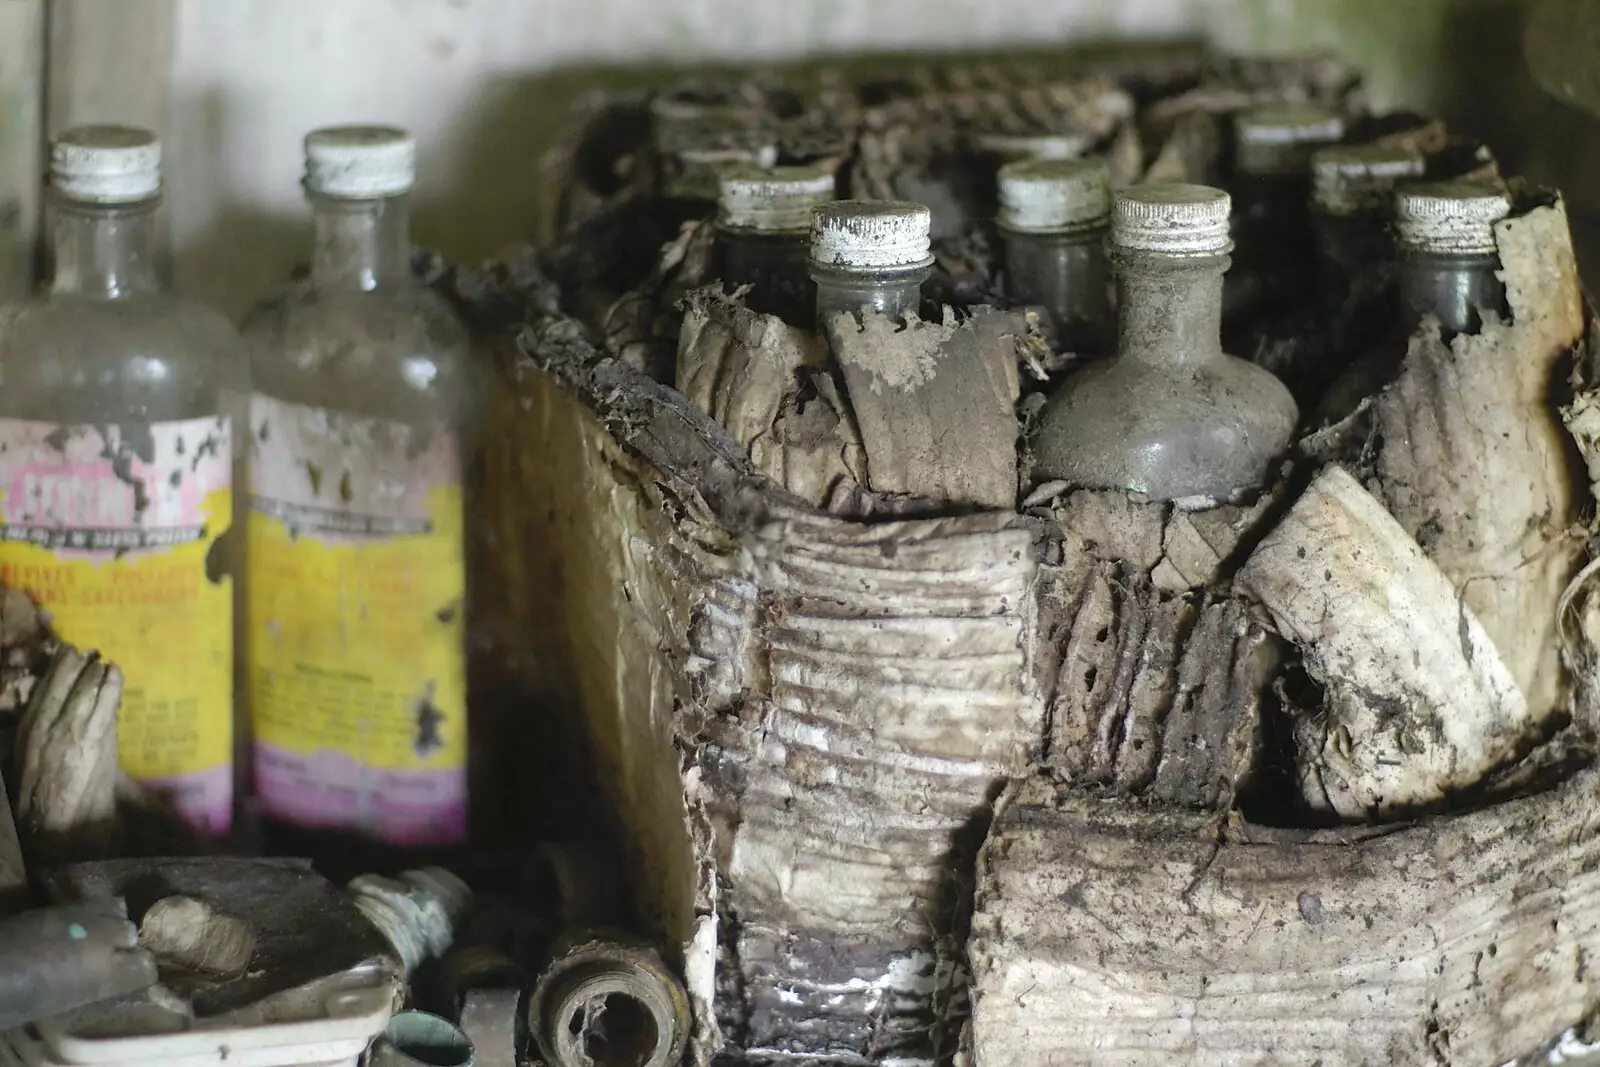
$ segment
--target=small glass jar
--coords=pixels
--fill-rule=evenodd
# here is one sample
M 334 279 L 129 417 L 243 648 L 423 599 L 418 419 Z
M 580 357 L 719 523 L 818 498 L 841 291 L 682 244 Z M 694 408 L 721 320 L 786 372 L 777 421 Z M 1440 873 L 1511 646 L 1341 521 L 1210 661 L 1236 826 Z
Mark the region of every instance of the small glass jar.
M 1222 285 L 1229 262 L 1229 197 L 1224 191 L 1191 184 L 1133 186 L 1116 194 L 1108 248 L 1118 285 L 1118 349 L 1114 359 L 1093 364 L 1070 377 L 1045 403 L 1033 440 L 1036 481 L 1062 480 L 1076 487 L 1126 489 L 1160 500 L 1215 501 L 1263 484 L 1290 443 L 1299 413 L 1284 384 L 1262 368 L 1223 353 L 1221 342 Z
M 1398 183 L 1420 179 L 1426 166 L 1423 156 L 1413 148 L 1375 144 L 1327 147 L 1312 156 L 1312 199 L 1320 303 L 1325 309 L 1360 323 L 1381 316 L 1394 279 L 1394 248 L 1388 229 L 1393 216 L 1394 189 Z
M 1395 196 L 1395 233 L 1401 261 L 1400 282 L 1403 327 L 1410 333 L 1429 315 L 1438 319 L 1446 340 L 1460 333 L 1474 333 L 1481 329 L 1483 311 L 1509 318 L 1505 286 L 1496 273 L 1501 269 L 1494 225 L 1508 216 L 1512 207 L 1504 189 L 1484 183 L 1459 181 L 1415 185 L 1401 189 Z
M 156 214 L 161 192 L 161 145 L 149 130 L 97 125 L 65 131 L 50 146 L 51 277 L 39 296 L 0 312 L 0 582 L 29 591 L 50 614 L 56 632 L 68 643 L 101 652 L 125 676 L 117 727 L 121 769 L 170 803 L 197 830 L 219 836 L 231 827 L 234 792 L 234 582 L 238 534 L 231 529 L 234 503 L 234 450 L 244 431 L 240 409 L 247 385 L 241 340 L 224 315 L 164 291 L 156 275 Z
M 1015 162 L 1002 167 L 998 174 L 999 206 L 998 225 L 1004 240 L 1008 290 L 1019 303 L 1044 307 L 1050 315 L 1059 348 L 1072 353 L 1102 355 L 1110 352 L 1115 335 L 1111 282 L 1104 244 L 1111 211 L 1110 173 L 1103 159 Z
M 814 320 L 815 293 L 808 266 L 812 209 L 834 199 L 835 180 L 831 170 L 813 165 L 764 169 L 747 167 L 731 170 L 721 177 L 718 222 L 718 244 L 724 281 L 735 286 L 747 286 L 746 304 L 754 310 L 778 316 L 793 325 L 809 328 Z
M 413 184 L 415 145 L 408 133 L 387 127 L 335 127 L 307 135 L 305 189 L 313 209 L 311 275 L 262 303 L 245 321 L 256 391 L 251 400 L 249 474 L 251 498 L 244 638 L 254 736 L 256 791 L 276 845 L 320 853 L 370 843 L 404 849 L 458 844 L 468 828 L 463 472 L 471 387 L 467 333 L 444 302 L 418 282 L 411 268 L 408 195 Z
M 821 329 L 838 313 L 858 314 L 867 309 L 898 318 L 920 311 L 922 285 L 927 281 L 934 260 L 930 250 L 931 213 L 926 206 L 905 201 L 840 200 L 814 209 L 812 217 L 809 270 L 817 287 L 816 322 Z

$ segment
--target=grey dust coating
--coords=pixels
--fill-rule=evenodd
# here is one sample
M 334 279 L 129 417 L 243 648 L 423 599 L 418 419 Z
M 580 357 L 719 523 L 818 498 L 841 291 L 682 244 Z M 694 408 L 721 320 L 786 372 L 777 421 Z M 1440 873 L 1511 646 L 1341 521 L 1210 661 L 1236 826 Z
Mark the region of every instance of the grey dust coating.
M 1074 374 L 1045 404 L 1034 439 L 1036 480 L 1062 480 L 1079 487 L 1128 489 L 1156 499 L 1223 498 L 1263 483 L 1289 444 L 1299 413 L 1287 389 L 1271 373 L 1221 351 L 1222 283 L 1227 269 L 1229 198 L 1222 190 L 1177 184 L 1134 187 L 1117 195 L 1109 244 L 1119 297 L 1117 355 Z

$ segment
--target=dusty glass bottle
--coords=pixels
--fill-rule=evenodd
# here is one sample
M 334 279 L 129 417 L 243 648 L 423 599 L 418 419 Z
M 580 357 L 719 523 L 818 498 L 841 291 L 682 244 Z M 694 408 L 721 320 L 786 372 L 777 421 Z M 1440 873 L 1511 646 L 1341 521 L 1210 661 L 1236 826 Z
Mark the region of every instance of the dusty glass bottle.
M 772 168 L 778 160 L 778 149 L 769 132 L 763 131 L 756 115 L 745 101 L 685 89 L 657 95 L 651 102 L 652 140 L 663 169 L 660 175 L 660 202 L 670 229 L 690 220 L 711 218 L 717 212 L 720 176 L 731 169 L 747 167 Z
M 1315 153 L 1312 160 L 1312 203 L 1316 238 L 1319 302 L 1341 335 L 1342 347 L 1359 344 L 1393 319 L 1396 263 L 1390 230 L 1396 184 L 1421 178 L 1426 164 L 1421 154 L 1408 147 L 1369 144 L 1325 148 Z
M 37 596 L 65 640 L 113 660 L 126 676 L 118 724 L 120 765 L 131 777 L 168 798 L 192 826 L 219 835 L 232 825 L 234 721 L 232 539 L 233 409 L 246 387 L 239 335 L 219 312 L 162 291 L 155 272 L 155 218 L 161 190 L 159 140 L 147 130 L 100 126 L 67 130 L 52 143 L 50 156 L 51 278 L 38 297 L 0 313 L 0 579 Z
M 998 225 L 1004 241 L 1007 282 L 1012 297 L 1023 304 L 1043 306 L 1051 315 L 1059 348 L 1074 353 L 1102 355 L 1110 352 L 1115 335 L 1110 276 L 1104 245 L 1111 209 L 1110 173 L 1104 159 L 1029 161 L 1008 164 L 998 171 L 999 208 Z
M 1483 311 L 1490 311 L 1504 318 L 1509 317 L 1504 284 L 1495 274 L 1500 268 L 1494 225 L 1508 216 L 1512 207 L 1506 193 L 1495 185 L 1464 181 L 1412 185 L 1395 194 L 1395 233 L 1401 261 L 1400 276 L 1402 327 L 1409 333 L 1429 314 L 1439 319 L 1446 340 L 1460 333 L 1475 333 L 1481 328 Z
M 809 328 L 813 320 L 815 297 L 808 271 L 810 222 L 813 208 L 834 199 L 835 180 L 831 170 L 813 165 L 769 169 L 739 168 L 726 173 L 721 177 L 718 222 L 718 242 L 724 280 L 735 286 L 750 286 L 745 302 L 755 310 L 779 316 L 793 325 Z
M 1201 185 L 1137 185 L 1116 194 L 1108 247 L 1118 286 L 1118 345 L 1116 358 L 1089 366 L 1068 379 L 1045 403 L 1034 438 L 1035 476 L 1040 481 L 1062 479 L 1074 486 L 1128 489 L 1161 500 L 1221 499 L 1265 482 L 1274 461 L 1287 450 L 1297 421 L 1297 408 L 1287 389 L 1269 371 L 1223 353 L 1220 341 L 1223 276 L 1229 265 L 1229 198 L 1227 193 Z
M 411 271 L 407 195 L 412 187 L 415 149 L 408 133 L 386 127 L 338 127 L 307 135 L 305 187 L 311 203 L 314 233 L 310 276 L 261 304 L 246 322 L 255 388 L 250 413 L 246 655 L 257 797 L 280 840 L 305 841 L 284 828 L 330 831 L 402 847 L 452 845 L 466 836 L 467 751 L 462 482 L 463 427 L 471 395 L 466 332 L 443 302 L 419 284 Z
M 842 200 L 815 208 L 812 217 L 809 270 L 817 287 L 816 322 L 822 327 L 834 314 L 871 309 L 896 318 L 919 311 L 922 285 L 927 281 L 933 261 L 930 251 L 931 214 L 927 206 L 905 201 Z
M 1314 284 L 1310 208 L 1310 159 L 1316 149 L 1342 140 L 1345 121 L 1336 113 L 1316 106 L 1279 104 L 1256 107 L 1239 112 L 1234 121 L 1233 237 L 1236 244 L 1235 269 L 1230 276 L 1225 297 L 1230 328 L 1261 309 L 1280 310 L 1286 302 L 1303 301 Z

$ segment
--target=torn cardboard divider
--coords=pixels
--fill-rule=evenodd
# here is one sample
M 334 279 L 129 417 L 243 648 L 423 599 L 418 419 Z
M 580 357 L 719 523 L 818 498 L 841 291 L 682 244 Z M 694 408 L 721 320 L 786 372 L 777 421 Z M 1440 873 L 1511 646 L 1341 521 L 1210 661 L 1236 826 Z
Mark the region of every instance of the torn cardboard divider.
M 1374 428 L 1378 444 L 1374 489 L 1389 511 L 1458 590 L 1524 695 L 1533 720 L 1546 721 L 1566 710 L 1569 687 L 1559 660 L 1555 605 L 1584 557 L 1584 536 L 1577 523 L 1587 502 L 1580 465 L 1552 402 L 1585 329 L 1584 312 L 1564 203 L 1555 198 L 1495 225 L 1512 321 L 1486 321 L 1480 332 L 1443 341 L 1436 322 L 1427 322 L 1411 339 L 1400 376 L 1375 399 Z
M 1235 588 L 1264 604 L 1280 632 L 1302 649 L 1308 670 L 1327 690 L 1324 709 L 1295 723 L 1294 738 L 1302 798 L 1315 810 L 1330 812 L 1347 821 L 1379 820 L 1444 802 L 1450 794 L 1479 786 L 1492 771 L 1541 739 L 1540 725 L 1486 631 L 1453 584 L 1379 502 L 1342 468 L 1328 467 L 1317 476 L 1279 525 L 1259 544 L 1239 572 Z
M 825 326 L 865 448 L 868 486 L 875 493 L 908 495 L 957 506 L 1015 510 L 1018 492 L 1018 423 L 1015 409 L 1020 389 L 1015 340 L 1028 332 L 1022 315 L 980 307 L 959 325 L 947 309 L 945 321 L 936 325 L 909 314 L 903 324 L 880 313 L 837 313 Z

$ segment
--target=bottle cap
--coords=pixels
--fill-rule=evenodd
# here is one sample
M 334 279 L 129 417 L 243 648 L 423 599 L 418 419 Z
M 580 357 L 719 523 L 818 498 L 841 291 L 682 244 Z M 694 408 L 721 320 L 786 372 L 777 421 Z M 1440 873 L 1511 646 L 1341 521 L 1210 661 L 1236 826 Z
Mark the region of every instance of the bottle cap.
M 753 167 L 741 167 L 724 172 L 720 178 L 719 208 L 721 225 L 730 229 L 772 233 L 803 233 L 809 230 L 813 208 L 835 199 L 835 178 L 830 170 L 816 166 L 785 166 L 765 170 Z
M 1396 233 L 1400 244 L 1417 251 L 1440 254 L 1476 255 L 1497 253 L 1494 224 L 1510 215 L 1511 203 L 1505 192 L 1494 185 L 1465 181 L 1413 185 L 1398 191 L 1394 201 Z
M 1117 247 L 1150 254 L 1175 257 L 1205 257 L 1223 255 L 1231 251 L 1230 224 L 1231 198 L 1223 190 L 1201 185 L 1172 183 L 1134 186 L 1116 193 L 1109 240 Z
M 1059 133 L 1011 134 L 988 133 L 978 135 L 976 141 L 980 149 L 1011 161 L 1034 160 L 1067 160 L 1081 157 L 1092 145 L 1092 139 L 1083 135 Z
M 896 269 L 928 266 L 934 261 L 930 251 L 931 212 L 925 205 L 905 201 L 842 200 L 814 208 L 811 225 L 810 259 L 816 264 L 854 269 Z
M 138 202 L 157 196 L 160 190 L 161 145 L 156 135 L 145 129 L 113 125 L 91 125 L 68 129 L 53 139 L 50 157 L 50 182 L 64 197 L 87 202 L 112 204 Z
M 395 127 L 357 125 L 324 128 L 312 131 L 305 138 L 305 186 L 310 192 L 330 196 L 356 199 L 379 198 L 405 193 L 413 186 L 415 171 L 415 142 L 408 132 Z
M 1311 153 L 1316 147 L 1337 142 L 1344 136 L 1345 126 L 1343 118 L 1333 111 L 1307 104 L 1272 104 L 1247 109 L 1235 115 L 1236 167 L 1241 173 L 1261 177 L 1291 176 L 1305 173 L 1309 167 Z
M 1071 231 L 1103 226 L 1110 216 L 1112 204 L 1109 167 L 1102 158 L 1077 160 L 1030 160 L 1004 165 L 998 172 L 999 209 L 998 222 L 1002 228 L 1021 233 L 1046 233 Z
M 1397 182 L 1421 177 L 1425 169 L 1425 158 L 1414 149 L 1398 146 L 1368 144 L 1352 146 L 1339 146 L 1320 149 L 1312 155 L 1313 202 L 1318 211 L 1331 216 L 1388 215 L 1393 207 L 1393 189 Z

